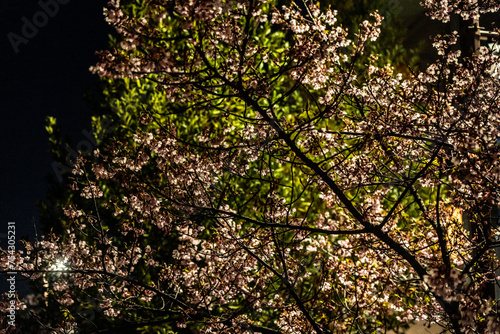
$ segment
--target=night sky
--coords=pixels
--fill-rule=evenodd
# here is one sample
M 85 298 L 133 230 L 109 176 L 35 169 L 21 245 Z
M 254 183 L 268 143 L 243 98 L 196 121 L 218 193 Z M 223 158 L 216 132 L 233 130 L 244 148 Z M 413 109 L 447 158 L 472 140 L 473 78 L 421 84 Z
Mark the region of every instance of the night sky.
M 108 35 L 112 30 L 104 20 L 103 11 L 106 1 L 56 0 L 27 1 L 23 0 L 1 0 L 0 5 L 0 55 L 1 59 L 0 82 L 1 137 L 0 210 L 0 238 L 4 241 L 8 221 L 15 221 L 18 241 L 22 235 L 34 235 L 33 221 L 38 221 L 36 202 L 44 197 L 46 186 L 45 178 L 50 172 L 54 175 L 48 150 L 48 137 L 44 129 L 46 115 L 56 117 L 64 134 L 72 136 L 76 143 L 83 138 L 82 130 L 90 130 L 90 119 L 92 111 L 83 100 L 84 90 L 97 80 L 97 76 L 90 73 L 87 68 L 96 63 L 95 51 L 106 48 Z M 37 31 L 29 28 L 32 23 Z

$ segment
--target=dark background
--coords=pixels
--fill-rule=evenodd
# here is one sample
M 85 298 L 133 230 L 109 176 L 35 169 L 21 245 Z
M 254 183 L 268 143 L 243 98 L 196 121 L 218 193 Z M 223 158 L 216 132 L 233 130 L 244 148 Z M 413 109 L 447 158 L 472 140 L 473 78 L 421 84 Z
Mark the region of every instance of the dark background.
M 18 241 L 23 235 L 34 236 L 34 223 L 38 222 L 36 202 L 43 198 L 46 188 L 45 177 L 50 173 L 54 174 L 48 149 L 48 137 L 44 128 L 46 115 L 54 116 L 62 128 L 62 132 L 75 138 L 75 144 L 83 137 L 82 130 L 90 130 L 90 117 L 92 112 L 83 100 L 83 93 L 98 78 L 87 70 L 98 61 L 94 51 L 105 49 L 107 45 L 107 36 L 112 30 L 104 20 L 103 11 L 106 1 L 58 0 L 27 1 L 23 0 L 1 0 L 0 5 L 0 105 L 2 126 L 0 133 L 1 152 L 0 167 L 0 241 L 4 241 L 8 221 L 16 221 L 16 232 Z M 7 36 L 11 32 L 23 38 L 23 17 L 33 24 L 38 19 L 38 31 L 19 45 L 17 54 Z M 47 19 L 44 25 L 42 3 L 51 4 L 52 16 L 44 15 Z

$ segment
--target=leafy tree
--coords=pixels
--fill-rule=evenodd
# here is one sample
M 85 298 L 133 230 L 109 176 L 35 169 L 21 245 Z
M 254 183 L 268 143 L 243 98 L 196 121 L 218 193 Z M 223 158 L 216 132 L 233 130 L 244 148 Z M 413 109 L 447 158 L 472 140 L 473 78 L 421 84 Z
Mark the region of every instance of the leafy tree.
M 126 16 L 116 1 L 106 14 L 123 38 L 121 47 L 102 53 L 102 60 L 93 70 L 101 75 L 123 80 L 152 93 L 139 123 L 131 121 L 125 129 L 91 159 L 80 158 L 74 168 L 73 191 L 89 201 L 72 200 L 66 210 L 68 234 L 63 239 L 53 236 L 34 244 L 26 244 L 27 256 L 16 255 L 16 270 L 37 277 L 56 274 L 48 284 L 51 299 L 64 307 L 66 313 L 49 324 L 62 330 L 80 328 L 85 331 L 130 328 L 143 332 L 284 333 L 380 332 L 418 318 L 435 322 L 456 333 L 499 331 L 497 304 L 483 292 L 499 265 L 494 253 L 496 231 L 484 216 L 498 199 L 498 80 L 489 74 L 491 65 L 499 60 L 486 50 L 467 60 L 451 49 L 458 36 L 437 37 L 435 45 L 441 59 L 421 73 L 400 75 L 390 66 L 378 66 L 374 58 L 363 56 L 380 32 L 381 17 L 375 13 L 371 21 L 361 21 L 359 31 L 352 36 L 336 24 L 336 12 L 309 4 L 307 10 L 292 4 L 277 8 L 275 2 L 253 1 L 198 1 L 180 4 L 168 1 L 150 1 L 140 14 Z M 434 17 L 446 20 L 447 10 L 470 16 L 477 9 L 426 1 Z M 100 310 L 91 322 L 80 317 L 84 294 L 94 296 Z M 474 233 L 465 230 L 455 208 L 468 210 Z M 484 3 L 491 10 L 499 10 L 499 5 Z

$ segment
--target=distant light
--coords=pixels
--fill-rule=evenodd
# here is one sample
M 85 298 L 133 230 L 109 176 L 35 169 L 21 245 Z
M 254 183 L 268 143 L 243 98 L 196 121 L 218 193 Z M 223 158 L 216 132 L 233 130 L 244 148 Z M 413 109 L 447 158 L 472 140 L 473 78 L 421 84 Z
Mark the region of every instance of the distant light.
M 70 269 L 66 258 L 64 258 L 58 260 L 49 267 L 49 270 L 56 271 L 62 271 Z

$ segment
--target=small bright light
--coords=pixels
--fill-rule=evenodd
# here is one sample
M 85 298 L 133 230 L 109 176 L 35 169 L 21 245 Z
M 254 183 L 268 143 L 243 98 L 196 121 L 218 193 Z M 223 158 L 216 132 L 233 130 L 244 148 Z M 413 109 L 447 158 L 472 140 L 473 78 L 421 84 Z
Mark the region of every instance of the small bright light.
M 58 260 L 53 264 L 50 266 L 49 270 L 57 271 L 61 271 L 68 270 L 69 268 L 66 257 Z

